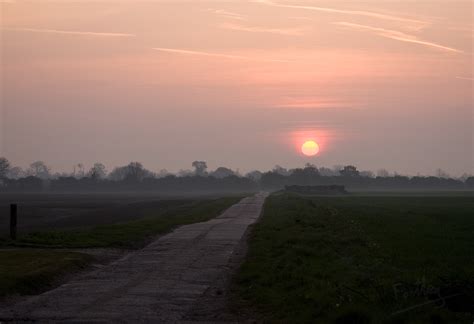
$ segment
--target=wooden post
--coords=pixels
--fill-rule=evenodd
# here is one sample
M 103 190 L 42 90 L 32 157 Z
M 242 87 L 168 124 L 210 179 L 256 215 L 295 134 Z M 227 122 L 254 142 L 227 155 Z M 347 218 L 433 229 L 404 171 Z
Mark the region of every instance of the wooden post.
M 16 240 L 17 232 L 17 204 L 11 204 L 10 207 L 10 236 L 12 240 Z

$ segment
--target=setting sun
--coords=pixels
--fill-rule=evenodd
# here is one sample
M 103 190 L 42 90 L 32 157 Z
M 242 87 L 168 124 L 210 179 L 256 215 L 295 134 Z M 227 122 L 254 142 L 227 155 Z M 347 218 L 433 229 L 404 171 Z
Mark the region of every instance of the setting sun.
M 305 142 L 304 143 L 301 148 L 302 153 L 307 156 L 315 156 L 319 151 L 319 145 L 314 141 L 310 140 Z

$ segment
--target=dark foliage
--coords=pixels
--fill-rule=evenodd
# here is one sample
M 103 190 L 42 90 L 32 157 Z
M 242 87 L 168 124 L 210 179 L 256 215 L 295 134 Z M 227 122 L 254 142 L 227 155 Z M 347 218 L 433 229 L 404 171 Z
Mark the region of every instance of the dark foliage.
M 75 175 L 61 175 L 54 177 L 49 175 L 49 169 L 41 162 L 35 162 L 38 166 L 25 177 L 11 178 L 5 177 L 10 166 L 8 160 L 4 159 L 3 178 L 0 182 L 0 191 L 14 192 L 27 191 L 33 192 L 38 191 L 72 192 L 85 191 L 138 191 L 177 192 L 249 192 L 261 190 L 279 190 L 288 185 L 313 186 L 329 186 L 333 185 L 344 186 L 349 190 L 455 190 L 474 190 L 474 177 L 468 177 L 465 181 L 448 177 L 420 176 L 411 177 L 398 175 L 388 176 L 387 172 L 381 176 L 374 177 L 371 172 L 360 172 L 354 165 L 348 165 L 332 172 L 326 168 L 319 168 L 308 163 L 304 168 L 299 168 L 288 170 L 279 166 L 268 172 L 253 171 L 245 176 L 241 176 L 229 168 L 221 167 L 208 173 L 206 161 L 195 161 L 191 164 L 196 170 L 180 176 L 170 174 L 160 177 L 156 174 L 144 168 L 140 162 L 133 162 L 125 166 L 115 168 L 108 175 L 103 164 L 97 162 L 89 172 L 79 177 Z

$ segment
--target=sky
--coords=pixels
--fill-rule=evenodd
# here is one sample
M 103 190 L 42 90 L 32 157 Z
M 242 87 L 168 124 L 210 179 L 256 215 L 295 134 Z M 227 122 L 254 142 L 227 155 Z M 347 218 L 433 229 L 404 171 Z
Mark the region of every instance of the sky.
M 77 162 L 89 166 L 96 162 L 103 162 L 109 169 L 137 160 L 153 171 L 190 169 L 192 160 L 205 160 L 211 168 L 225 166 L 245 172 L 255 169 L 267 170 L 278 164 L 290 168 L 310 163 L 321 166 L 353 164 L 364 170 L 386 169 L 407 175 L 434 174 L 439 167 L 454 176 L 474 172 L 473 1 L 444 0 L 364 1 L 285 1 L 281 0 L 229 1 L 54 0 L 1 0 L 1 85 L 0 155 L 22 167 L 41 159 L 57 171 L 72 171 Z M 301 146 L 307 139 L 319 143 L 320 151 L 315 157 L 303 156 Z

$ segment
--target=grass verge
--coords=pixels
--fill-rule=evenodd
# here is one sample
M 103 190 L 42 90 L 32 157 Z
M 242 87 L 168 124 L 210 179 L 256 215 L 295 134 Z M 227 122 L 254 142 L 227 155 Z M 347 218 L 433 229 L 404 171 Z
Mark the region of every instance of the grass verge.
M 325 322 L 346 323 L 439 323 L 448 322 L 471 323 L 474 312 L 474 257 L 474 218 L 472 214 L 474 203 L 471 197 L 303 197 L 286 194 L 270 196 L 265 203 L 263 217 L 255 227 L 250 238 L 248 255 L 234 281 L 233 287 L 242 306 L 256 309 L 267 322 L 304 323 Z
M 58 279 L 66 274 L 78 271 L 86 267 L 94 258 L 87 254 L 71 252 L 23 249 L 21 250 L 0 250 L 0 297 L 17 294 L 22 295 L 29 294 L 33 294 L 48 288 Z

